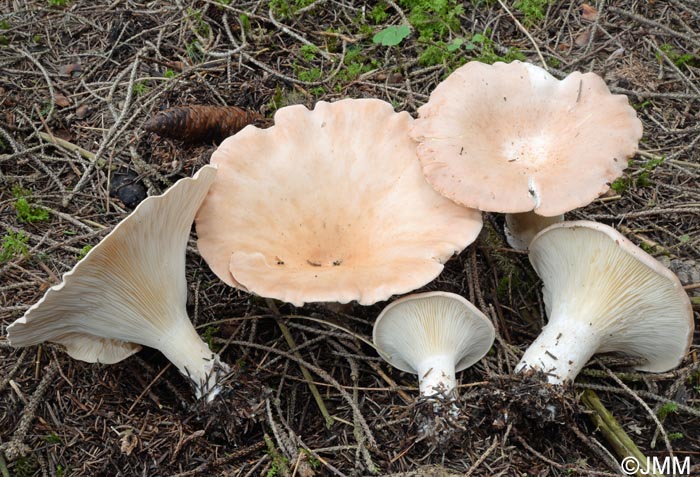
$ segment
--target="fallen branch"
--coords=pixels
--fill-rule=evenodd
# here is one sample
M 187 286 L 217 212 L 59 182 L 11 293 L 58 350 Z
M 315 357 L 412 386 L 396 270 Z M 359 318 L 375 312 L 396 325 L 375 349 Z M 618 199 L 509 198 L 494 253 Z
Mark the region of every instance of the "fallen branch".
M 612 414 L 605 407 L 600 400 L 595 392 L 591 390 L 585 390 L 582 396 L 581 400 L 592 413 L 588 414 L 592 422 L 603 435 L 607 441 L 613 448 L 616 454 L 621 461 L 632 456 L 641 467 L 635 474 L 639 477 L 644 477 L 650 475 L 654 477 L 664 477 L 659 474 L 650 472 L 646 468 L 647 458 L 639 449 Z

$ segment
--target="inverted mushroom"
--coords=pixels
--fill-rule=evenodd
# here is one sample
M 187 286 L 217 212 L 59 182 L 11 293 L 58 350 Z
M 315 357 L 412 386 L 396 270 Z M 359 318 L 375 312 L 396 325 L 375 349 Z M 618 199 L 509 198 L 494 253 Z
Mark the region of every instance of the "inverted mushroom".
M 63 345 L 70 356 L 83 361 L 110 364 L 118 362 L 137 352 L 143 345 L 158 349 L 185 375 L 192 381 L 196 396 L 212 400 L 218 391 L 217 378 L 228 369 L 200 338 L 188 318 L 186 308 L 187 288 L 185 274 L 185 252 L 194 216 L 216 174 L 216 167 L 204 166 L 194 177 L 180 180 L 162 195 L 147 198 L 71 270 L 64 275 L 61 283 L 50 288 L 42 298 L 8 328 L 8 339 L 13 346 L 22 347 L 49 341 Z
M 526 351 L 516 370 L 521 372 L 531 369 L 543 371 L 551 384 L 560 384 L 573 379 L 595 353 L 618 352 L 646 359 L 646 363 L 635 368 L 642 371 L 664 372 L 678 365 L 688 350 L 692 339 L 694 326 L 690 301 L 678 279 L 672 272 L 609 226 L 589 221 L 573 221 L 553 225 L 538 234 L 530 244 L 530 261 L 544 283 L 543 296 L 549 321 L 538 337 Z
M 624 95 L 612 95 L 601 78 L 593 73 L 572 73 L 560 81 L 543 69 L 531 64 L 515 61 L 490 65 L 471 61 L 455 71 L 435 88 L 428 102 L 420 108 L 411 134 L 419 143 L 418 152 L 427 181 L 440 193 L 462 205 L 484 211 L 507 213 L 508 242 L 515 248 L 524 249 L 537 232 L 553 222 L 561 221 L 565 212 L 584 206 L 609 189 L 611 182 L 620 176 L 627 165 L 627 160 L 636 153 L 642 133 L 642 123 Z
M 224 141 L 212 156 L 211 162 L 219 167 L 219 173 L 196 218 L 199 251 L 213 271 L 228 284 L 259 295 L 301 305 L 309 301 L 346 303 L 355 299 L 364 306 L 418 288 L 435 278 L 443 268 L 443 263 L 473 241 L 481 228 L 480 212 L 458 206 L 435 192 L 423 177 L 413 141 L 407 134 L 413 120 L 407 113 L 395 113 L 389 103 L 375 99 L 349 99 L 333 103 L 319 102 L 311 111 L 300 105 L 281 108 L 275 115 L 275 126 L 264 130 L 250 126 Z
M 393 302 L 382 311 L 374 324 L 373 339 L 379 353 L 388 363 L 402 371 L 418 375 L 420 392 L 424 396 L 429 397 L 438 394 L 449 394 L 456 386 L 456 372 L 466 369 L 481 359 L 491 347 L 495 337 L 494 328 L 488 318 L 466 299 L 456 294 L 444 292 L 429 292 L 406 296 Z

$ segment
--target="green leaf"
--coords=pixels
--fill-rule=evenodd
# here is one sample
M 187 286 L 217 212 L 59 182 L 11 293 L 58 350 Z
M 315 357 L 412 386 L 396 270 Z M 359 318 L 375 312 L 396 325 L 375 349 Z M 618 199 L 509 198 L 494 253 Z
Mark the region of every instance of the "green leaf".
M 385 46 L 396 46 L 411 33 L 411 28 L 405 25 L 398 26 L 390 26 L 375 34 L 373 38 L 373 43 Z
M 447 49 L 449 52 L 453 52 L 460 48 L 460 46 L 464 43 L 464 39 L 460 38 L 455 38 L 447 45 Z
M 682 243 L 686 243 L 690 241 L 690 237 L 688 234 L 684 234 L 679 237 L 680 242 Z
M 483 35 L 479 33 L 473 35 L 471 41 L 474 43 L 484 43 L 486 39 L 487 38 Z

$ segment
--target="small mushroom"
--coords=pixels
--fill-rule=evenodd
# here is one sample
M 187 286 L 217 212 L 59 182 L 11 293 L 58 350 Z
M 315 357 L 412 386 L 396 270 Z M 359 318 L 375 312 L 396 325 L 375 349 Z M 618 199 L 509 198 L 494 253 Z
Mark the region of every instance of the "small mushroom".
M 646 363 L 635 368 L 642 371 L 664 372 L 678 365 L 688 350 L 692 339 L 694 326 L 690 301 L 678 279 L 672 272 L 609 226 L 589 221 L 572 221 L 553 225 L 540 232 L 530 243 L 530 261 L 543 282 L 544 303 L 549 320 L 539 336 L 526 351 L 516 370 L 522 372 L 532 369 L 544 372 L 550 383 L 559 384 L 573 380 L 595 353 L 618 352 L 646 359 Z
M 429 292 L 406 296 L 393 302 L 384 309 L 376 320 L 373 331 L 373 340 L 379 353 L 388 363 L 402 371 L 418 375 L 420 392 L 425 397 L 450 393 L 456 386 L 456 372 L 466 369 L 481 359 L 491 347 L 495 337 L 494 328 L 488 318 L 466 299 L 456 294 L 444 292 Z
M 419 143 L 417 151 L 427 180 L 437 191 L 459 204 L 484 211 L 507 213 L 507 241 L 515 248 L 524 249 L 537 232 L 553 222 L 561 221 L 565 212 L 584 206 L 609 189 L 611 182 L 621 175 L 629 159 L 636 153 L 642 133 L 642 124 L 625 96 L 611 94 L 603 80 L 596 74 L 575 72 L 559 81 L 543 69 L 531 64 L 515 62 L 489 65 L 478 62 L 470 62 L 456 70 L 431 93 L 428 103 L 419 108 L 419 116 L 410 133 Z
M 185 252 L 195 214 L 216 175 L 216 167 L 204 166 L 194 177 L 180 180 L 162 195 L 147 198 L 71 270 L 64 275 L 61 283 L 50 288 L 42 298 L 8 328 L 8 339 L 13 346 L 22 347 L 49 341 L 63 345 L 70 356 L 83 361 L 110 364 L 118 362 L 137 352 L 142 345 L 158 349 L 185 375 L 191 379 L 197 398 L 206 397 L 209 401 L 218 393 L 217 378 L 228 369 L 200 338 L 189 320 L 186 309 L 187 286 L 185 276 Z
M 481 230 L 481 217 L 478 211 L 458 206 L 434 191 L 423 177 L 413 141 L 407 134 L 413 120 L 406 112 L 396 113 L 390 104 L 377 99 L 348 99 L 333 103 L 319 102 L 312 111 L 299 104 L 279 109 L 275 115 L 275 125 L 265 130 L 250 126 L 224 141 L 212 156 L 211 162 L 219 167 L 219 173 L 196 218 L 199 251 L 213 271 L 226 283 L 261 296 L 283 300 L 300 306 L 307 302 L 332 302 L 347 303 L 354 300 L 365 306 L 414 290 L 435 278 L 442 270 L 445 262 L 472 242 Z

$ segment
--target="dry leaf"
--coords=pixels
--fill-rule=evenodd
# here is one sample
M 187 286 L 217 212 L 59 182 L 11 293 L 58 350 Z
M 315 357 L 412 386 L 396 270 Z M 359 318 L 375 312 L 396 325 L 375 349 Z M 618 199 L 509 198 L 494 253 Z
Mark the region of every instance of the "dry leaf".
M 264 119 L 262 115 L 254 111 L 246 110 L 232 106 L 187 106 L 185 107 L 173 107 L 159 113 L 147 121 L 143 126 L 145 130 L 156 133 L 162 136 L 181 140 L 189 143 L 219 141 L 234 134 L 249 124 L 258 123 Z
M 90 108 L 87 105 L 83 104 L 77 107 L 75 114 L 76 118 L 80 119 L 84 119 L 90 112 Z
M 82 69 L 80 63 L 71 63 L 61 67 L 59 73 L 63 76 L 71 76 L 75 77 L 79 76 Z
M 66 141 L 70 142 L 74 139 L 73 136 L 69 130 L 64 128 L 60 128 L 52 131 L 53 136 L 56 138 L 62 139 Z
M 585 47 L 589 42 L 591 38 L 591 31 L 589 30 L 585 30 L 577 35 L 575 38 L 574 42 L 576 46 L 581 47 Z
M 170 62 L 166 62 L 167 66 L 175 71 L 180 72 L 182 72 L 185 68 L 185 64 L 181 61 L 168 61 Z
M 56 94 L 55 97 L 55 101 L 56 105 L 63 108 L 67 107 L 71 105 L 71 103 L 70 99 L 65 96 L 61 94 Z
M 133 432 L 128 432 L 122 435 L 120 448 L 121 452 L 127 456 L 129 456 L 138 445 L 138 437 Z
M 592 22 L 596 20 L 598 15 L 598 11 L 592 6 L 588 4 L 583 3 L 581 7 L 582 12 L 580 17 L 584 20 Z

